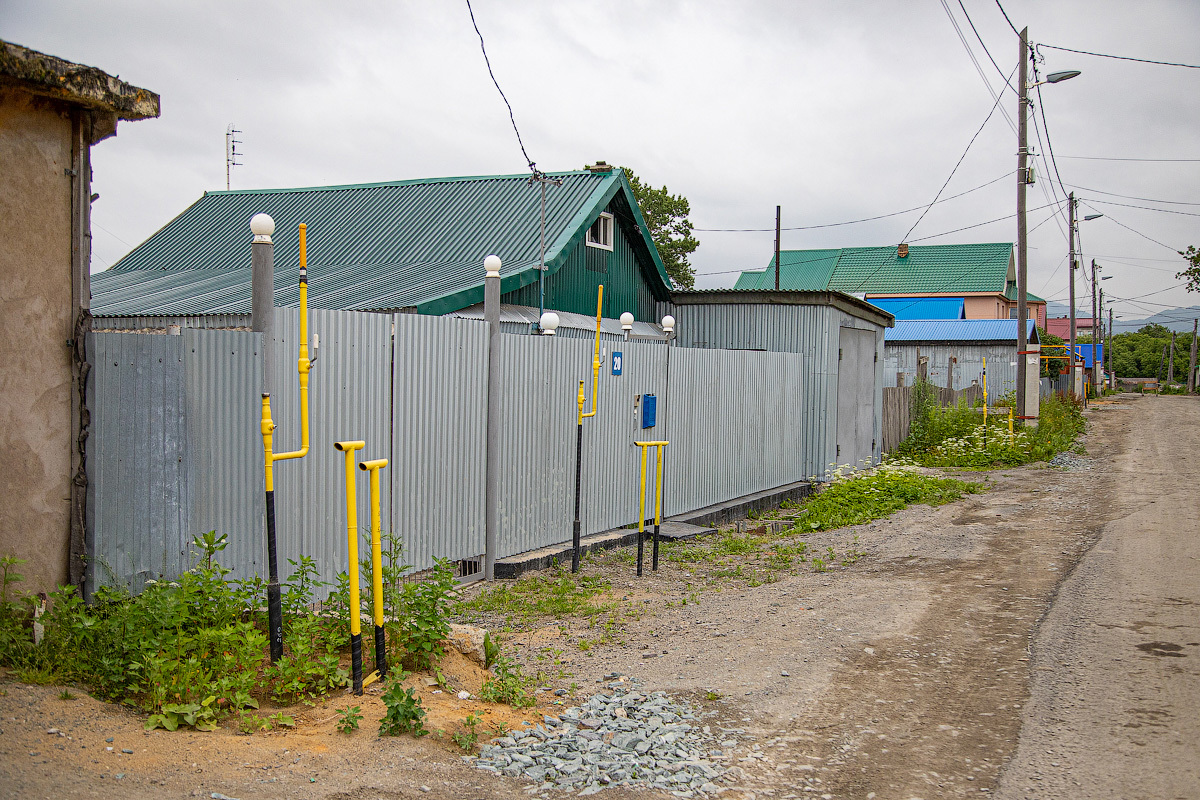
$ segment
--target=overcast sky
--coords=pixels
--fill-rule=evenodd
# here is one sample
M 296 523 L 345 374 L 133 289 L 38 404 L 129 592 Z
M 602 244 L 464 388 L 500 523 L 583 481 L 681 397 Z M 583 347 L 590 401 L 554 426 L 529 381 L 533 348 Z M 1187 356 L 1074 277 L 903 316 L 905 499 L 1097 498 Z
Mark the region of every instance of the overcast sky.
M 842 222 L 923 206 L 934 198 L 992 107 L 1004 80 L 974 36 L 958 0 L 754 2 L 540 2 L 473 0 L 476 18 L 530 156 L 543 171 L 575 169 L 599 159 L 633 168 L 644 180 L 687 196 L 696 228 L 773 228 L 775 205 L 782 205 L 784 228 Z M 233 188 L 295 187 L 444 176 L 521 173 L 527 169 L 505 108 L 489 77 L 465 2 L 292 3 L 0 0 L 0 38 L 108 71 L 162 96 L 162 118 L 121 124 L 118 136 L 95 147 L 94 272 L 108 267 L 203 194 L 225 188 L 225 129 L 232 122 L 241 130 L 244 165 L 233 170 Z M 1133 318 L 1200 300 L 1178 288 L 1179 250 L 1200 241 L 1200 70 L 1142 64 L 1044 49 L 1043 72 L 1080 68 L 1080 78 L 1044 87 L 1032 146 L 1047 156 L 1043 111 L 1062 180 L 1081 197 L 1081 215 L 1102 212 L 1106 217 L 1080 224 L 1084 259 L 1099 261 L 1118 315 Z M 933 207 L 909 234 L 921 211 L 860 224 L 783 232 L 783 248 L 893 245 L 905 239 L 914 244 L 1016 241 L 1015 219 L 948 232 L 1015 213 L 1016 96 L 1009 89 L 947 186 L 943 197 L 995 183 Z M 1011 20 L 1038 44 L 1200 65 L 1200 2 L 1001 1 Z M 1038 158 L 1038 184 L 1029 188 L 1030 292 L 1065 303 L 1068 279 L 1065 210 L 1061 192 Z M 731 286 L 739 269 L 764 267 L 772 256 L 773 232 L 701 232 L 694 263 L 700 288 Z M 994 0 L 962 0 L 985 45 L 1005 75 L 1016 67 L 1019 43 Z M 950 10 L 980 66 L 977 71 L 946 11 Z

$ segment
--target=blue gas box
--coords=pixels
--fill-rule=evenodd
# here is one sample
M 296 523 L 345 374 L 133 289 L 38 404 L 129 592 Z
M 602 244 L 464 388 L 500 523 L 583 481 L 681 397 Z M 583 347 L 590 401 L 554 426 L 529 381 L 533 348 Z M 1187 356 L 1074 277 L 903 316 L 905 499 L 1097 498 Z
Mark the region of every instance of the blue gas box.
M 642 398 L 642 418 L 641 425 L 642 429 L 655 427 L 656 421 L 656 395 L 652 394 L 644 394 Z

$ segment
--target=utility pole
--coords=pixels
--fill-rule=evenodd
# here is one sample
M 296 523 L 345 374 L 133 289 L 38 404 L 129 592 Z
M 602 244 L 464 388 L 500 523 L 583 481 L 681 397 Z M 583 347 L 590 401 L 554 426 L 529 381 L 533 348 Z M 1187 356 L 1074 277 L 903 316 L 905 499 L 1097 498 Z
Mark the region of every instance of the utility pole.
M 1108 312 L 1107 345 L 1106 349 L 1109 371 L 1113 383 L 1111 388 L 1115 388 L 1115 373 L 1113 353 L 1113 338 L 1114 334 L 1113 323 L 1113 312 L 1111 307 Z
M 780 240 L 781 234 L 781 207 L 777 205 L 776 210 L 775 250 L 775 283 L 774 287 L 776 291 L 780 291 L 780 258 L 781 244 Z
M 1156 375 L 1156 382 L 1158 386 L 1161 394 L 1163 372 L 1167 354 L 1168 346 L 1164 344 L 1160 361 L 1160 366 Z
M 1188 377 L 1187 382 L 1187 392 L 1190 394 L 1196 390 L 1197 335 L 1200 330 L 1200 318 L 1194 320 L 1193 334 L 1190 351 Z
M 1028 83 L 1028 27 L 1020 32 L 1018 80 L 1019 99 L 1018 110 L 1017 226 L 1017 265 L 1018 301 L 1017 316 L 1018 322 L 1017 343 L 1016 418 L 1023 424 L 1026 417 L 1027 372 L 1026 364 L 1028 343 L 1026 327 L 1027 313 L 1027 240 L 1026 219 L 1027 149 Z
M 1098 313 L 1097 304 L 1097 279 L 1096 274 L 1097 266 L 1094 258 L 1091 262 L 1092 268 L 1092 355 L 1092 383 L 1093 387 L 1098 387 L 1099 373 L 1099 362 L 1097 356 L 1097 347 L 1098 343 L 1097 334 Z
M 1093 325 L 1100 324 L 1099 339 L 1103 347 L 1105 340 L 1105 328 L 1103 324 L 1104 318 L 1104 299 L 1103 290 L 1101 287 L 1099 295 L 1099 320 L 1093 320 Z M 1104 359 L 1103 355 L 1098 355 L 1094 350 L 1093 355 L 1093 359 L 1099 358 L 1101 367 L 1100 373 L 1102 378 L 1104 377 Z M 1100 383 L 1096 387 L 1098 398 L 1100 391 Z
M 1076 384 L 1076 345 L 1077 333 L 1075 283 L 1076 259 L 1075 255 L 1076 221 L 1076 201 L 1073 191 L 1069 196 L 1068 210 L 1069 214 L 1069 321 L 1069 392 L 1073 399 L 1079 396 L 1079 388 Z
M 1170 350 L 1170 354 L 1168 359 L 1167 374 L 1167 383 L 1169 384 L 1174 382 L 1174 368 L 1175 348 L 1176 332 L 1172 331 L 1171 335 Z

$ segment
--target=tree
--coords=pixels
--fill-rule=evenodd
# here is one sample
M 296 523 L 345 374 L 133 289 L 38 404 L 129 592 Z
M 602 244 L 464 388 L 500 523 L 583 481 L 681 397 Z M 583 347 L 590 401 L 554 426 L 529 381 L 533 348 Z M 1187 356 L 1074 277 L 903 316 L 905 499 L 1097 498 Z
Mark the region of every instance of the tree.
M 666 186 L 656 189 L 644 183 L 628 168 L 622 168 L 629 182 L 668 275 L 677 288 L 690 289 L 694 286 L 695 273 L 687 257 L 699 247 L 699 241 L 692 236 L 693 226 L 689 220 L 690 208 L 688 200 L 683 195 L 672 195 Z
M 1042 358 L 1040 376 L 1054 378 L 1067 370 L 1069 365 L 1068 358 L 1063 357 L 1059 358 Z M 1047 349 L 1051 346 L 1066 346 L 1064 340 L 1038 327 L 1039 340 L 1043 348 Z
M 1179 253 L 1189 264 L 1189 266 L 1177 274 L 1177 278 L 1185 280 L 1186 284 L 1186 290 L 1190 292 L 1200 292 L 1200 250 L 1193 246 L 1189 246 L 1186 251 L 1179 251 Z

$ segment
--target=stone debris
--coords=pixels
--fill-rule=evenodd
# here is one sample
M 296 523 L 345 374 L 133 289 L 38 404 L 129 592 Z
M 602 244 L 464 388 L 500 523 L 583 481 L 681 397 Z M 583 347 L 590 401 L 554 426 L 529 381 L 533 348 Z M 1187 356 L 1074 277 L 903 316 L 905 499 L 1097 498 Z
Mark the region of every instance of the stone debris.
M 724 789 L 717 783 L 726 777 L 727 768 L 716 762 L 731 755 L 714 749 L 716 737 L 696 724 L 696 715 L 687 704 L 672 702 L 665 692 L 644 693 L 638 680 L 618 677 L 580 706 L 565 709 L 559 717 L 545 716 L 544 723 L 529 729 L 514 731 L 482 747 L 478 757 L 464 757 L 479 769 L 501 775 L 527 778 L 538 784 L 533 790 L 558 789 L 589 796 L 608 786 L 626 785 L 659 789 L 684 798 L 720 794 Z M 738 742 L 727 738 L 720 745 L 728 750 Z M 741 732 L 721 729 L 721 737 Z
M 1049 463 L 1051 466 L 1065 469 L 1069 471 L 1092 470 L 1092 463 L 1090 459 L 1083 458 L 1068 452 L 1060 452 L 1051 459 Z

